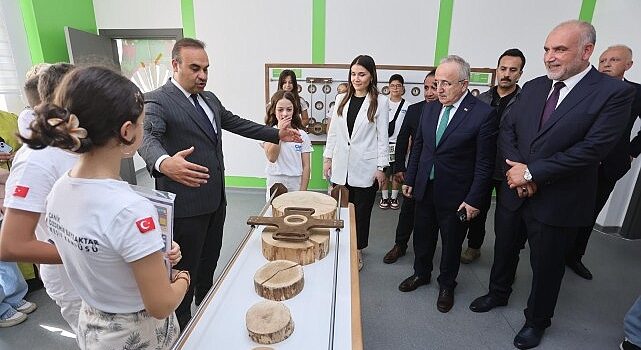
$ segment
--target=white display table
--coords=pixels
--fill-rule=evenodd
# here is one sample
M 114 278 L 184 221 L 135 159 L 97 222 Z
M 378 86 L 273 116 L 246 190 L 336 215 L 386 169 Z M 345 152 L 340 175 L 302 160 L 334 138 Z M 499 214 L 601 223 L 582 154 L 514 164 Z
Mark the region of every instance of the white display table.
M 344 222 L 344 227 L 339 233 L 338 256 L 336 260 L 336 230 L 330 230 L 330 247 L 328 255 L 323 259 L 312 264 L 303 266 L 304 274 L 304 287 L 301 293 L 291 299 L 283 302 L 290 310 L 295 327 L 293 334 L 286 340 L 269 346 L 278 350 L 295 349 L 332 349 L 341 350 L 353 349 L 358 350 L 362 349 L 362 340 L 358 267 L 356 252 L 356 235 L 353 204 L 349 204 L 349 208 L 341 208 L 341 218 Z M 259 226 L 251 233 L 244 245 L 239 248 L 238 256 L 230 262 L 230 267 L 220 278 L 203 302 L 173 349 L 250 349 L 261 346 L 250 339 L 245 324 L 245 315 L 247 310 L 256 303 L 263 300 L 254 290 L 254 273 L 267 262 L 261 251 L 261 235 L 263 226 Z M 334 274 L 336 270 L 335 302 L 334 300 Z M 334 311 L 333 332 L 332 338 L 332 310 Z

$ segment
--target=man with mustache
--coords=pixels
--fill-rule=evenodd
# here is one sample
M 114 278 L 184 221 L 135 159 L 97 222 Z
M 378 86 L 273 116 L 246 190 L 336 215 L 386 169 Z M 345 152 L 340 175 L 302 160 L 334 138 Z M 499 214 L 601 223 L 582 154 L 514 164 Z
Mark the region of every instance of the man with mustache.
M 521 87 L 517 84 L 522 74 L 524 66 L 526 61 L 523 53 L 517 48 L 512 48 L 507 50 L 499 57 L 496 70 L 496 78 L 497 84 L 485 92 L 479 95 L 478 99 L 490 105 L 495 108 L 498 114 L 500 124 L 508 113 L 520 94 Z M 468 238 L 468 246 L 465 251 L 461 254 L 461 263 L 468 264 L 479 258 L 481 254 L 480 249 L 483 243 L 485 235 L 485 225 L 490 205 L 492 193 L 493 189 L 499 190 L 501 181 L 505 180 L 504 171 L 504 161 L 498 152 L 493 179 L 492 186 L 486 196 L 486 209 L 481 211 L 479 215 L 470 222 L 467 236 Z
M 490 277 L 489 292 L 473 301 L 469 308 L 475 312 L 487 312 L 495 307 L 507 305 L 519 258 L 524 224 L 530 248 L 530 262 L 532 270 L 532 283 L 525 313 L 525 323 L 514 339 L 514 346 L 520 349 L 530 349 L 539 345 L 545 330 L 551 323 L 565 270 L 565 254 L 574 242 L 579 227 L 587 226 L 592 221 L 595 205 L 598 168 L 600 163 L 618 143 L 627 125 L 633 99 L 633 88 L 627 84 L 598 72 L 590 63 L 596 40 L 596 29 L 589 23 L 572 19 L 558 25 L 548 35 L 544 45 L 544 64 L 548 74 L 527 82 L 523 87 L 520 97 L 502 123 L 498 139 L 499 149 L 509 167 L 505 174 L 507 181 L 502 183 L 495 215 L 495 230 L 496 234 L 494 260 Z

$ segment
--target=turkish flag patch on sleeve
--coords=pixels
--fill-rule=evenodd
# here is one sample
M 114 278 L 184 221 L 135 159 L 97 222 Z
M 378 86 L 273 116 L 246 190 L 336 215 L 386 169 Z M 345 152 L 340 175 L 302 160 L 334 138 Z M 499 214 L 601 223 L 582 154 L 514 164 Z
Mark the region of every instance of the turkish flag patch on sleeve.
M 137 221 L 136 220 L 136 225 L 139 231 L 143 234 L 147 232 L 155 229 L 155 225 L 154 221 L 152 217 L 146 217 L 148 218 L 141 219 Z
M 23 186 L 17 185 L 14 190 L 13 195 L 14 196 L 25 198 L 26 198 L 27 195 L 29 191 L 29 187 Z

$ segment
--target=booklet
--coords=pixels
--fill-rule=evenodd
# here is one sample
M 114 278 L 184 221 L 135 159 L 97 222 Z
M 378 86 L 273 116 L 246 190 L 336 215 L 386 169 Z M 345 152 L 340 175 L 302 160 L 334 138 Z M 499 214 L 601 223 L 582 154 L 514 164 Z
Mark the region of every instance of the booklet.
M 158 214 L 159 223 L 165 245 L 163 252 L 167 252 L 171 249 L 173 238 L 173 219 L 174 203 L 176 195 L 170 192 L 161 191 L 145 187 L 134 185 L 130 185 L 132 189 L 140 195 L 150 200 L 157 210 Z M 171 279 L 171 274 L 172 268 L 170 263 L 166 257 L 165 261 L 168 271 L 169 278 Z

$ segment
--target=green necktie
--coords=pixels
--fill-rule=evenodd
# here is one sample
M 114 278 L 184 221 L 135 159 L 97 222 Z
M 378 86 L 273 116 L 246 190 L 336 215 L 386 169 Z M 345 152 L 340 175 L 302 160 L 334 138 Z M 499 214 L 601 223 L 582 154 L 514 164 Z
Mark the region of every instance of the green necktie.
M 454 106 L 446 106 L 442 117 L 438 125 L 436 132 L 436 136 L 435 138 L 436 142 L 435 146 L 439 146 L 438 145 L 447 127 L 449 121 L 450 113 L 450 112 L 453 107 Z M 434 178 L 434 166 L 433 164 L 429 178 L 431 180 L 435 179 Z

